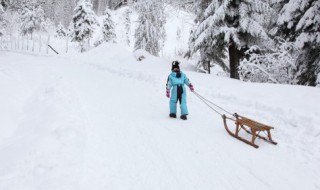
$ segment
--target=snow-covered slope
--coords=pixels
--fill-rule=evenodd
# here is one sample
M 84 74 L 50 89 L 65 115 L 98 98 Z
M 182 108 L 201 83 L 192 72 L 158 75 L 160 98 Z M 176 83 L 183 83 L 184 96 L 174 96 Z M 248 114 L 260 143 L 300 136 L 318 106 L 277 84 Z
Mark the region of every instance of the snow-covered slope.
M 200 190 L 222 189 L 226 190 L 285 189 L 319 189 L 320 163 L 320 119 L 319 104 L 320 90 L 315 88 L 295 86 L 244 83 L 239 81 L 197 73 L 185 64 L 181 66 L 195 86 L 196 91 L 227 109 L 256 119 L 274 126 L 273 137 L 280 145 L 274 146 L 258 140 L 259 149 L 255 149 L 229 136 L 223 127 L 221 117 L 212 112 L 188 90 L 188 102 L 190 114 L 187 121 L 168 118 L 168 100 L 165 96 L 165 83 L 170 70 L 170 61 L 150 56 L 141 62 L 135 61 L 133 54 L 120 45 L 106 44 L 81 55 L 69 56 L 38 56 L 1 52 L 0 77 L 0 189 L 11 190 L 59 189 L 74 190 L 131 189 Z

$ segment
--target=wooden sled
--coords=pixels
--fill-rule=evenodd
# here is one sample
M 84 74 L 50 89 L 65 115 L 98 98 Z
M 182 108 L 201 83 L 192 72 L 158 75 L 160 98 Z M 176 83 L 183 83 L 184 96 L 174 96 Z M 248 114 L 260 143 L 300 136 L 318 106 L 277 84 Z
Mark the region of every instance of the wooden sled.
M 236 119 L 235 120 L 227 117 L 224 114 L 222 117 L 224 121 L 225 128 L 230 135 L 252 146 L 256 148 L 260 147 L 254 143 L 257 137 L 263 140 L 272 144 L 277 145 L 277 143 L 272 140 L 271 134 L 270 130 L 275 128 L 269 126 L 250 119 L 239 115 L 238 114 L 234 114 L 234 115 Z M 229 129 L 227 125 L 227 119 L 229 119 L 235 121 L 236 127 L 235 133 L 232 133 Z M 239 133 L 242 128 L 247 133 L 252 135 L 252 140 L 250 141 L 239 136 Z M 267 135 L 267 138 L 260 135 L 260 132 L 264 132 L 263 133 L 267 132 L 266 137 Z

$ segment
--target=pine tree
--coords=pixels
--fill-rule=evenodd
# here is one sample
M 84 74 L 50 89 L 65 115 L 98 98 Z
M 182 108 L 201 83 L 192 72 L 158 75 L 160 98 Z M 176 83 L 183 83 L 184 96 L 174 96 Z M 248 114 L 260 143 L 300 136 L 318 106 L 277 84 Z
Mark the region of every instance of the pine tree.
M 0 36 L 2 36 L 4 32 L 3 28 L 4 29 L 5 22 L 4 17 L 4 9 L 1 3 L 0 5 Z
M 30 1 L 26 1 L 24 6 L 21 11 L 20 18 L 21 25 L 20 28 L 22 34 L 24 35 L 29 34 L 33 34 L 34 31 L 39 31 L 42 29 L 43 23 L 44 21 L 45 23 L 45 15 L 41 5 L 37 2 L 34 0 Z
M 226 48 L 228 49 L 229 59 L 230 77 L 233 78 L 239 79 L 238 68 L 240 61 L 245 51 L 251 46 L 259 43 L 264 40 L 270 40 L 264 28 L 265 23 L 271 10 L 270 6 L 262 0 L 249 1 L 247 0 L 213 0 L 204 12 L 202 23 L 200 18 L 200 22 L 190 38 L 190 44 L 189 42 L 191 56 L 200 51 L 202 62 L 207 62 L 213 60 L 219 61 L 226 53 Z
M 112 19 L 110 9 L 107 8 L 104 13 L 103 24 L 102 29 L 104 40 L 104 41 L 108 42 L 110 41 L 114 41 L 116 37 L 116 35 L 114 29 L 114 23 Z
M 61 38 L 65 38 L 67 34 L 67 33 L 63 25 L 61 24 L 63 23 L 59 23 L 58 27 L 57 25 L 56 34 L 55 33 L 56 37 Z
M 125 14 L 125 23 L 126 39 L 127 45 L 130 46 L 130 42 L 131 30 L 131 18 L 130 18 L 132 11 L 128 8 L 127 8 L 124 14 Z
M 1 8 L 4 12 L 10 5 L 10 0 L 0 0 L 0 10 L 1 12 Z
M 72 20 L 73 28 L 73 32 L 72 41 L 78 42 L 81 48 L 81 53 L 85 50 L 84 46 L 87 41 L 88 45 L 94 31 L 94 26 L 98 24 L 95 13 L 94 13 L 92 9 L 92 5 L 89 0 L 82 0 L 80 1 L 79 1 L 77 6 L 75 9 L 75 15 L 74 15 Z
M 135 7 L 139 15 L 138 20 L 138 25 L 135 31 L 135 50 L 139 49 L 143 49 L 156 56 L 159 56 L 159 52 L 161 51 L 166 35 L 164 27 L 166 21 L 164 13 L 164 3 L 162 0 L 156 1 L 158 0 L 151 0 L 149 1 L 140 1 L 136 3 Z
M 295 42 L 296 46 L 301 49 L 301 53 L 296 62 L 297 70 L 296 74 L 298 79 L 298 84 L 305 85 L 316 86 L 318 81 L 317 77 L 319 76 L 320 70 L 320 65 L 319 61 L 320 57 L 319 53 L 320 51 L 320 30 L 319 32 L 320 24 L 320 0 L 289 0 L 283 7 L 280 12 L 280 15 L 277 22 L 277 34 L 285 38 L 290 41 Z

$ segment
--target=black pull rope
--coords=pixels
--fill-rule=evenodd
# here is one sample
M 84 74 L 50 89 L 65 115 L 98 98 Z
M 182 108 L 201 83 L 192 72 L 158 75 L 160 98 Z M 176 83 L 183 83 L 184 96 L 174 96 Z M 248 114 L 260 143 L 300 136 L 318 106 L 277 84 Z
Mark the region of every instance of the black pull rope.
M 194 91 L 192 92 L 203 102 L 210 108 L 221 116 L 225 115 L 223 114 L 212 107 L 212 105 L 216 107 L 225 112 L 234 117 L 234 115 L 228 111 L 221 107 L 209 100 L 205 98 L 201 95 L 198 93 Z

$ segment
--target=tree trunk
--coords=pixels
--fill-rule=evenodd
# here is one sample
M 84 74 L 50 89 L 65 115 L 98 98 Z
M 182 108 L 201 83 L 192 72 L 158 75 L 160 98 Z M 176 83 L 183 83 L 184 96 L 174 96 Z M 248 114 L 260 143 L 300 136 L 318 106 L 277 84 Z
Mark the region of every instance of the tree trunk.
M 240 61 L 240 58 L 239 51 L 234 43 L 232 43 L 228 48 L 229 52 L 229 56 L 230 70 L 230 78 L 239 79 L 238 69 Z

